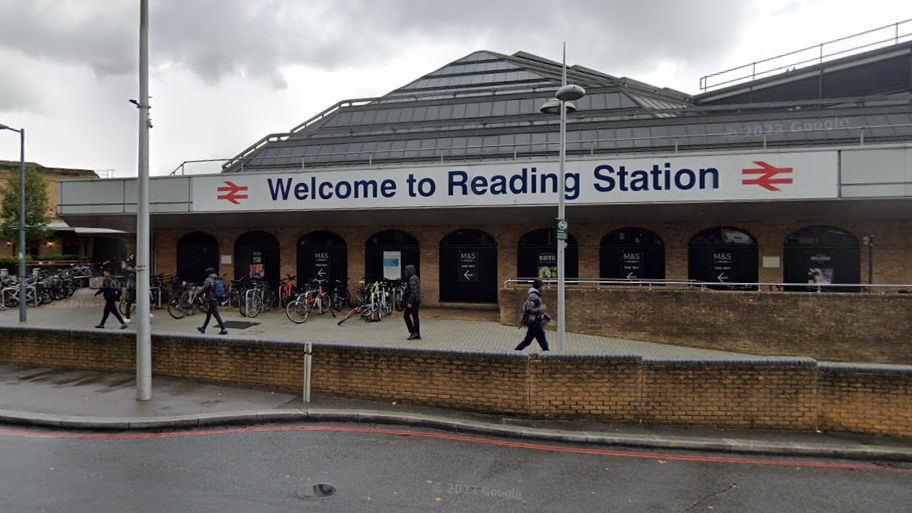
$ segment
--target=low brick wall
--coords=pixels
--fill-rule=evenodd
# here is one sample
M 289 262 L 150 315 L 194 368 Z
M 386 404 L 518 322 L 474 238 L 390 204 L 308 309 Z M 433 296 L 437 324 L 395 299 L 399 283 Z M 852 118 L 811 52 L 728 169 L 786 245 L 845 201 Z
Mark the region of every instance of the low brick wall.
M 556 418 L 723 427 L 861 432 L 912 438 L 912 368 L 895 366 L 823 364 L 804 358 L 716 361 L 655 361 L 633 356 L 490 354 L 318 344 L 313 349 L 312 390 L 340 396 L 385 401 L 399 400 L 415 404 L 482 412 Z M 171 334 L 153 335 L 153 373 L 157 375 L 265 387 L 298 392 L 302 388 L 304 345 L 299 343 L 234 338 L 216 338 Z M 129 333 L 13 327 L 0 327 L 0 364 L 126 372 L 134 371 L 135 338 Z
M 793 356 L 840 362 L 861 362 L 912 365 L 912 294 L 868 294 L 745 292 L 627 287 L 567 286 L 567 327 L 572 332 L 766 356 Z M 500 291 L 501 323 L 516 326 L 520 307 L 529 287 L 508 287 Z M 556 288 L 550 287 L 545 290 L 543 299 L 553 318 L 557 318 Z

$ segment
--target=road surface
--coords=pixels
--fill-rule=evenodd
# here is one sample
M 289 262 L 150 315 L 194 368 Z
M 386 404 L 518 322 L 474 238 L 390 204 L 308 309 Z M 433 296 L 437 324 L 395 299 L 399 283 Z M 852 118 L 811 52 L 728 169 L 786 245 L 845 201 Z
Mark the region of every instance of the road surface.
M 801 459 L 791 460 L 689 452 L 659 453 L 577 445 L 546 444 L 375 426 L 314 424 L 150 433 L 71 433 L 0 426 L 0 512 L 218 512 L 288 512 L 292 511 L 361 512 L 790 512 L 912 512 L 912 465 Z

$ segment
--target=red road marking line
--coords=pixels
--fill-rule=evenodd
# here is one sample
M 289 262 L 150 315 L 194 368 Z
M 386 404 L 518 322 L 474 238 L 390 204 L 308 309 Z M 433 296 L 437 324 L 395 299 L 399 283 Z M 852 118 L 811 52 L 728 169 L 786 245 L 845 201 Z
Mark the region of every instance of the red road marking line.
M 619 451 L 598 449 L 578 448 L 508 441 L 447 434 L 393 429 L 329 426 L 273 426 L 269 427 L 240 428 L 196 431 L 186 431 L 159 433 L 128 433 L 112 434 L 90 433 L 45 432 L 22 430 L 0 429 L 0 435 L 42 438 L 98 440 L 131 440 L 223 435 L 245 433 L 301 431 L 377 434 L 448 440 L 534 450 L 579 454 L 661 460 L 779 466 L 868 471 L 881 471 L 912 474 L 911 469 L 895 469 L 870 465 L 746 458 L 697 456 Z

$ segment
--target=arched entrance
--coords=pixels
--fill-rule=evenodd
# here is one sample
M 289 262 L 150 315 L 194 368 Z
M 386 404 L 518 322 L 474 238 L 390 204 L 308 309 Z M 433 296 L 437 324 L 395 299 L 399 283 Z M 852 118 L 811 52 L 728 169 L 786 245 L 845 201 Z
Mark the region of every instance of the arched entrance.
M 600 277 L 604 279 L 656 279 L 660 280 L 665 278 L 665 249 L 663 240 L 652 231 L 640 228 L 630 227 L 613 231 L 604 237 L 600 244 Z
M 556 279 L 557 257 L 557 242 L 555 232 L 553 228 L 535 230 L 527 233 L 520 238 L 517 249 L 517 270 L 519 278 L 532 278 L 539 277 L 543 279 Z M 565 267 L 565 278 L 578 278 L 578 245 L 576 240 L 572 235 L 568 235 L 568 245 L 565 251 L 566 262 Z
M 315 278 L 330 280 L 338 279 L 345 283 L 348 277 L 347 272 L 347 244 L 341 236 L 333 232 L 325 231 L 315 231 L 302 236 L 297 243 L 297 280 L 299 284 L 304 284 Z
M 234 249 L 235 271 L 237 277 L 248 276 L 264 277 L 270 284 L 277 286 L 280 280 L 280 245 L 276 237 L 269 233 L 261 231 L 252 231 L 242 235 L 236 240 Z
M 93 252 L 92 257 L 95 262 L 110 262 L 114 268 L 115 272 L 119 272 L 121 262 L 126 260 L 129 256 L 127 247 L 123 239 L 111 237 L 93 237 Z
M 210 268 L 219 269 L 219 245 L 217 240 L 209 234 L 204 232 L 191 232 L 180 237 L 177 242 L 177 274 L 182 279 L 194 283 L 200 283 L 206 279 L 205 269 Z
M 492 303 L 497 303 L 497 245 L 494 237 L 482 231 L 476 230 L 459 230 L 449 234 L 440 241 L 439 263 L 440 301 Z
M 419 244 L 416 238 L 407 232 L 396 230 L 387 230 L 375 234 L 368 238 L 365 248 L 365 276 L 370 280 L 380 279 L 385 277 L 391 279 L 403 279 L 406 265 L 415 265 L 416 271 L 420 273 L 420 255 Z
M 790 287 L 789 290 L 818 290 L 820 284 L 854 284 L 860 282 L 860 246 L 857 238 L 848 232 L 831 226 L 812 226 L 798 230 L 787 236 L 784 242 L 784 263 L 783 282 L 788 283 L 805 283 L 819 285 L 811 287 Z M 848 290 L 845 288 L 838 288 L 834 290 Z
M 703 231 L 694 236 L 689 243 L 688 260 L 688 275 L 691 280 L 714 283 L 756 283 L 758 279 L 758 250 L 755 238 L 741 229 L 730 227 L 715 227 Z M 738 287 L 755 290 L 756 286 Z

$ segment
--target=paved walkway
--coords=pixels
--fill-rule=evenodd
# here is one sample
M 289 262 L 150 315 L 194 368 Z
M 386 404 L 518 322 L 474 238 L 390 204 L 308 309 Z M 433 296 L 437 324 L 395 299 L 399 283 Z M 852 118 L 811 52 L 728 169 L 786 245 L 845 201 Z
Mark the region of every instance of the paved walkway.
M 286 340 L 345 343 L 389 347 L 417 347 L 464 351 L 503 352 L 512 350 L 524 335 L 525 331 L 495 322 L 496 312 L 486 311 L 430 309 L 422 310 L 422 341 L 405 341 L 408 334 L 400 312 L 378 323 L 367 323 L 355 317 L 338 326 L 341 316 L 312 314 L 306 323 L 297 325 L 289 321 L 283 311 L 276 309 L 252 319 L 244 318 L 235 307 L 221 310 L 224 320 L 229 323 L 229 336 L 246 336 Z M 579 354 L 612 354 L 635 355 L 659 359 L 753 359 L 751 355 L 587 335 L 568 333 L 568 352 Z M 74 298 L 28 310 L 28 324 L 36 326 L 78 327 L 90 328 L 100 321 L 103 303 L 87 289 L 82 289 Z M 152 328 L 156 332 L 195 333 L 204 320 L 204 314 L 198 313 L 177 321 L 164 310 L 153 310 Z M 0 324 L 18 324 L 18 311 L 13 309 L 0 312 Z M 117 329 L 117 320 L 108 320 L 108 330 Z M 554 346 L 556 334 L 549 331 L 549 342 Z M 534 343 L 525 351 L 539 351 L 538 344 Z M 210 325 L 210 335 L 218 332 Z
M 431 428 L 479 435 L 557 442 L 670 450 L 687 449 L 730 453 L 825 457 L 872 461 L 877 460 L 912 461 L 912 443 L 903 440 L 841 434 L 804 433 L 607 424 L 590 422 L 546 421 L 444 410 L 393 402 L 385 403 L 337 398 L 314 393 L 311 404 L 304 404 L 299 397 L 288 393 L 159 377 L 153 379 L 153 400 L 146 402 L 135 401 L 135 383 L 132 374 L 61 370 L 0 365 L 0 435 L 4 432 L 4 423 L 74 430 L 182 429 L 233 424 L 255 425 L 268 422 L 297 423 L 325 422 L 394 425 L 420 429 Z

